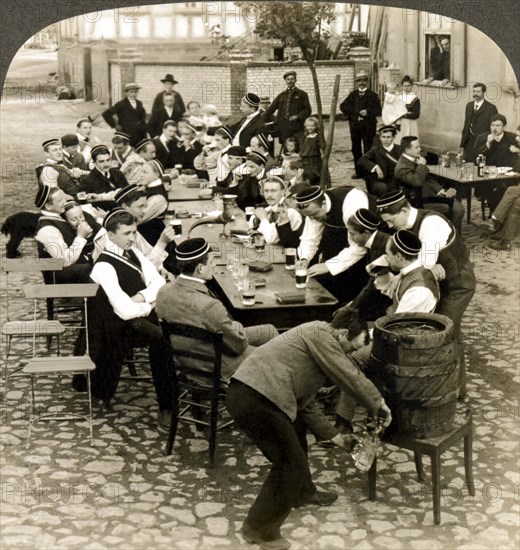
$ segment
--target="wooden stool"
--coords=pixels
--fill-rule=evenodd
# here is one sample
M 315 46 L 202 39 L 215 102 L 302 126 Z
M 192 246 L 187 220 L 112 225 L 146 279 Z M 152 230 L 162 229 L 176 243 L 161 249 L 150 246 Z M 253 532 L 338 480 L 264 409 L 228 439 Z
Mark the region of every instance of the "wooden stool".
M 440 460 L 442 453 L 464 438 L 464 463 L 466 483 L 468 488 L 469 495 L 474 496 L 475 492 L 473 477 L 472 460 L 472 443 L 473 429 L 471 408 L 457 413 L 453 428 L 445 434 L 427 439 L 415 439 L 400 435 L 391 435 L 381 440 L 385 443 L 413 451 L 419 481 L 424 481 L 424 472 L 422 461 L 422 454 L 430 455 L 432 471 L 433 514 L 435 526 L 440 524 L 441 503 Z M 368 472 L 369 492 L 369 500 L 376 500 L 377 456 Z

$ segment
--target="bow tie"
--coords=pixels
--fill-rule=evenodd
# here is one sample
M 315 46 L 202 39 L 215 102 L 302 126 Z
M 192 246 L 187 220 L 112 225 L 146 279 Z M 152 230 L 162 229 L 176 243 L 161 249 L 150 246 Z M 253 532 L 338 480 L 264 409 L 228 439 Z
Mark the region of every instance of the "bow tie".
M 83 141 L 87 143 L 88 143 L 90 138 L 86 137 L 82 139 L 84 140 Z

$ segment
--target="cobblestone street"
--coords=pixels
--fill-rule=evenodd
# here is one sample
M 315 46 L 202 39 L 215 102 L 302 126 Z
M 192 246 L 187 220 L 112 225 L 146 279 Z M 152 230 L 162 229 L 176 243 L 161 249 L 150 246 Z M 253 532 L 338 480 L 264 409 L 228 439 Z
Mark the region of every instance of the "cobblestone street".
M 121 381 L 112 411 L 107 412 L 95 403 L 94 447 L 89 445 L 87 423 L 53 422 L 36 424 L 30 448 L 25 447 L 31 385 L 25 377 L 12 378 L 8 393 L 2 378 L 0 455 L 1 459 L 0 546 L 4 549 L 165 549 L 252 548 L 239 534 L 240 526 L 267 473 L 267 460 L 234 428 L 224 431 L 219 438 L 216 469 L 206 470 L 208 444 L 202 434 L 182 423 L 172 456 L 164 456 L 166 435 L 158 431 L 155 392 L 150 382 Z M 518 237 L 509 252 L 498 252 L 485 247 L 479 204 L 474 201 L 471 225 L 464 224 L 464 238 L 471 251 L 477 278 L 477 291 L 464 319 L 469 393 L 475 428 L 473 444 L 476 496 L 469 497 L 465 483 L 462 443 L 442 455 L 442 525 L 433 526 L 431 485 L 418 483 L 412 453 L 385 444 L 379 454 L 377 502 L 369 501 L 366 475 L 356 471 L 348 454 L 339 449 L 324 449 L 312 444 L 308 454 L 315 483 L 339 492 L 339 499 L 326 509 L 310 506 L 293 510 L 281 531 L 295 549 L 425 549 L 519 549 L 520 516 L 519 293 L 520 250 Z M 78 116 L 103 110 L 103 105 L 74 103 L 21 104 L 9 101 L 1 107 L 2 203 L 1 219 L 21 209 L 32 209 L 36 186 L 34 167 L 42 157 L 39 144 L 51 134 L 58 136 L 71 131 Z M 340 121 L 337 126 L 332 164 L 334 184 L 346 183 L 345 172 L 352 173 L 347 122 Z M 65 378 L 60 382 L 48 379 L 38 383 L 36 397 L 40 406 L 56 401 L 59 386 L 66 402 L 71 380 Z M 6 293 L 19 305 L 21 285 L 41 280 L 41 275 L 17 277 L 7 289 L 4 277 L 1 282 L 2 320 L 4 322 Z M 14 344 L 9 361 L 10 369 L 32 350 L 31 340 Z M 103 140 L 112 134 L 109 128 L 96 122 L 95 133 Z M 32 314 L 30 302 L 17 307 L 17 315 L 30 319 Z M 18 130 L 32 116 L 31 139 Z M 34 242 L 27 240 L 22 248 L 25 255 L 35 254 Z M 5 258 L 5 239 L 2 235 L 1 259 Z M 427 481 L 430 477 L 429 459 L 425 459 Z M 39 349 L 45 351 L 44 342 L 38 342 Z M 343 171 L 333 169 L 342 162 Z

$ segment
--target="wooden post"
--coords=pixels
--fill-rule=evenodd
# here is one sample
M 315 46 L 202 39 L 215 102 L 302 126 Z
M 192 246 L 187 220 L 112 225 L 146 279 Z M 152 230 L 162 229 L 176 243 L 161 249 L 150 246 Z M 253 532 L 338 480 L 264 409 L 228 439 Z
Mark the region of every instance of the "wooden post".
M 320 179 L 322 188 L 329 188 L 331 185 L 329 170 L 329 158 L 331 153 L 334 135 L 335 120 L 338 97 L 339 95 L 340 76 L 338 73 L 335 78 L 332 100 L 331 102 L 328 137 L 327 136 L 325 151 L 323 156 L 322 169 Z

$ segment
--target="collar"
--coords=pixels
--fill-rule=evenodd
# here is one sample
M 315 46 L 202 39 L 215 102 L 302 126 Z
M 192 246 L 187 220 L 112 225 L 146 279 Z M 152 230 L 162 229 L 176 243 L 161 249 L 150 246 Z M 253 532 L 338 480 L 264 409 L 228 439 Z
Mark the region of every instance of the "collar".
M 46 210 L 42 209 L 41 211 L 41 215 L 47 217 L 55 218 L 61 221 L 64 221 L 60 214 Z
M 482 99 L 478 101 L 475 100 L 474 103 L 474 105 L 476 108 L 480 108 L 483 104 L 485 100 L 483 99 Z
M 371 235 L 365 244 L 365 248 L 370 249 L 372 247 L 377 231 L 376 229 Z
M 416 159 L 405 153 L 403 153 L 403 156 L 407 159 L 414 163 L 414 164 L 416 163 Z
M 166 138 L 164 134 L 160 134 L 162 135 L 159 138 L 160 142 L 166 147 L 169 142 Z
M 387 147 L 383 145 L 383 147 L 387 152 L 391 152 L 394 148 L 395 147 L 395 143 L 393 143 L 389 146 L 391 147 Z
M 503 132 L 500 136 L 495 138 L 494 140 L 498 142 L 502 142 L 501 141 L 505 135 L 505 132 Z
M 108 238 L 108 232 L 105 244 L 105 250 L 106 250 L 118 256 L 123 257 L 124 257 L 123 254 L 125 250 L 115 243 Z M 131 246 L 132 250 L 137 254 L 137 251 L 134 246 Z
M 72 158 L 70 154 L 64 149 L 63 150 L 63 155 L 70 159 L 71 158 Z
M 189 276 L 184 274 L 180 274 L 178 278 L 199 283 L 205 286 L 206 288 L 206 281 L 203 279 L 202 279 L 195 277 Z
M 259 114 L 260 114 L 258 110 L 249 115 L 245 118 L 244 125 L 251 121 L 253 118 Z
M 95 166 L 95 168 L 98 172 L 99 173 L 105 177 L 107 177 L 107 173 L 109 174 L 110 173 L 110 169 L 107 170 L 107 172 L 105 172 L 99 169 L 99 167 Z
M 401 269 L 400 271 L 400 275 L 404 275 L 422 266 L 422 264 L 419 258 L 415 260 L 407 266 Z
M 46 160 L 46 164 L 58 164 L 58 161 L 52 160 L 54 159 L 47 158 Z
M 407 222 L 405 229 L 410 229 L 415 223 L 418 215 L 418 211 L 416 208 L 412 207 L 411 206 Z
M 77 139 L 84 142 L 86 138 L 86 136 L 84 136 L 78 132 L 77 131 L 76 136 L 79 138 Z

